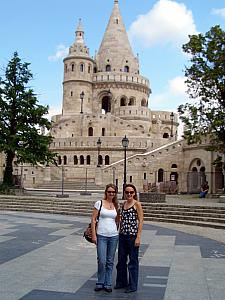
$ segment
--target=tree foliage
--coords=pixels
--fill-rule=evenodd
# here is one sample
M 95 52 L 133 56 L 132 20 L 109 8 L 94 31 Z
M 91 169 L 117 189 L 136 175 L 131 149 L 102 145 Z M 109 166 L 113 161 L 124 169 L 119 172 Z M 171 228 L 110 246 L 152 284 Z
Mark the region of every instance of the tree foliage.
M 23 63 L 19 57 L 16 51 L 4 71 L 4 78 L 0 78 L 0 108 L 1 112 L 0 117 L 0 152 L 4 152 L 6 157 L 6 163 L 3 180 L 3 184 L 12 185 L 13 162 L 20 163 L 28 163 L 32 164 L 53 162 L 55 154 L 49 151 L 49 146 L 52 140 L 52 136 L 42 134 L 41 130 L 45 129 L 49 130 L 51 128 L 51 124 L 45 116 L 48 112 L 48 107 L 40 105 L 34 92 L 28 85 L 33 76 L 29 68 L 30 63 Z
M 179 106 L 178 110 L 181 119 L 185 125 L 184 136 L 188 143 L 188 144 L 201 143 L 206 138 L 208 139 L 210 145 L 207 149 L 212 151 L 216 151 L 225 154 L 225 33 L 218 25 L 211 28 L 205 35 L 201 34 L 189 36 L 189 42 L 183 46 L 183 51 L 190 56 L 190 65 L 185 68 L 186 81 L 188 88 L 187 92 L 192 99 L 196 99 L 195 103 L 188 103 Z

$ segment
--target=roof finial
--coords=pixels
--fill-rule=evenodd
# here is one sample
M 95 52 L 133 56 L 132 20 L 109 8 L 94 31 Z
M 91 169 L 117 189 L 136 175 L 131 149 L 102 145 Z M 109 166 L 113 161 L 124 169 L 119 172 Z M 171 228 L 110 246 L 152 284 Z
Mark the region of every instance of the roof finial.
M 114 3 L 117 4 L 118 4 L 119 1 L 118 0 L 114 0 Z

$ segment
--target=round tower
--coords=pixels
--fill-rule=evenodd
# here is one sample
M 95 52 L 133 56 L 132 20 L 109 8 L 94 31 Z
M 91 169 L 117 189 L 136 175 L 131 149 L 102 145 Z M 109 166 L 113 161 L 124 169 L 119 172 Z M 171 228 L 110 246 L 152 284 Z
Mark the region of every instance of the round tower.
M 63 106 L 62 115 L 70 115 L 77 114 L 82 112 L 89 113 L 92 111 L 92 79 L 93 73 L 94 63 L 93 59 L 89 55 L 89 50 L 86 46 L 84 42 L 84 32 L 82 24 L 80 18 L 75 34 L 76 36 L 74 44 L 69 48 L 69 52 L 68 56 L 64 60 L 64 70 L 63 93 Z

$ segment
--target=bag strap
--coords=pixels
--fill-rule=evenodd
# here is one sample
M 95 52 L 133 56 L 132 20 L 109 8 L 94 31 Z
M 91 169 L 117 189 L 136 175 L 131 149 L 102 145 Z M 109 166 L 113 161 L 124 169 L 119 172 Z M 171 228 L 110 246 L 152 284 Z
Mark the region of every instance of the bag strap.
M 101 199 L 101 204 L 98 212 L 97 221 L 99 221 L 100 214 L 102 206 L 102 201 Z

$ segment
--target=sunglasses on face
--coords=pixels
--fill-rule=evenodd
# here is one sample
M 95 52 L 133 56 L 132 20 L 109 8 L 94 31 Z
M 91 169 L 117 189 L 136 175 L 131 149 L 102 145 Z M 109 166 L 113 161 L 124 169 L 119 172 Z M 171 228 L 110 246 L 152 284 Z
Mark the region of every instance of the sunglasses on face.
M 130 194 L 132 195 L 136 192 L 132 191 L 125 191 L 125 194 L 129 195 L 127 194 Z
M 108 194 L 115 194 L 117 192 L 113 191 L 107 191 Z

